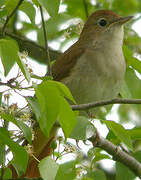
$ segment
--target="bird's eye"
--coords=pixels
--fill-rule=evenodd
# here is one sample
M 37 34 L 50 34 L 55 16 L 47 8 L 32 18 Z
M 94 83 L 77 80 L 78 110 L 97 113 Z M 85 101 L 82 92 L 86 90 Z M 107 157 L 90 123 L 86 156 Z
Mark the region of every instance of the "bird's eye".
M 106 26 L 107 25 L 107 21 L 103 18 L 101 18 L 98 22 L 99 25 L 102 26 Z

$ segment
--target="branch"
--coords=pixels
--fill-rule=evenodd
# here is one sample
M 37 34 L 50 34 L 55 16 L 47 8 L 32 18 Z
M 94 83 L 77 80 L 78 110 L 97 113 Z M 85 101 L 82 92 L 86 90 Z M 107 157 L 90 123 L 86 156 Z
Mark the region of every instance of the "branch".
M 40 8 L 41 17 L 42 21 L 43 31 L 44 35 L 45 47 L 46 56 L 48 57 L 47 66 L 48 64 L 48 73 L 47 74 L 51 76 L 52 75 L 51 72 L 50 59 L 49 51 L 47 37 L 46 29 L 45 24 L 43 13 L 43 11 L 41 5 L 39 6 Z
M 87 110 L 89 109 L 98 107 L 106 105 L 115 104 L 141 104 L 141 99 L 125 99 L 115 98 L 117 99 L 105 100 L 99 101 L 86 104 L 75 105 L 71 105 L 73 111 L 74 110 Z
M 6 29 L 5 34 L 8 36 L 16 40 L 17 41 L 21 52 L 23 51 L 27 51 L 29 56 L 34 59 L 41 63 L 44 63 L 45 64 L 48 59 L 46 52 L 46 50 L 43 46 L 39 45 L 35 42 L 26 38 L 26 37 L 16 34 L 12 33 L 7 30 Z M 54 60 L 58 58 L 61 54 L 61 53 L 51 49 L 49 49 L 50 56 L 52 60 Z M 1 33 L 1 29 L 0 31 Z
M 10 19 L 14 14 L 17 10 L 24 0 L 19 0 L 19 1 L 15 8 L 11 13 L 9 16 L 7 16 L 5 23 L 2 29 L 2 34 L 5 35 L 5 30 L 8 23 Z
M 109 153 L 109 154 L 113 156 L 113 160 L 115 160 L 119 162 L 120 162 L 126 166 L 135 174 L 140 178 L 141 178 L 141 163 L 139 163 L 136 159 L 120 149 L 119 147 L 111 143 L 111 142 L 104 138 L 100 136 L 96 132 L 96 135 L 90 138 L 90 141 L 94 144 L 96 144 L 93 146 L 98 147 L 104 150 Z

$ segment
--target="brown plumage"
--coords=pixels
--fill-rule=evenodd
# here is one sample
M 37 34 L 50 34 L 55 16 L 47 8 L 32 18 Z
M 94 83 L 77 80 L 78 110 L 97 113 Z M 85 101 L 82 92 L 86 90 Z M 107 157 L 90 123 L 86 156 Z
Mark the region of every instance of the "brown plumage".
M 71 70 L 74 66 L 77 60 L 77 58 L 78 58 L 83 54 L 84 50 L 85 49 L 80 46 L 79 49 L 78 47 L 76 52 L 75 49 L 78 43 L 75 43 L 75 44 L 70 47 L 72 48 L 70 48 L 62 54 L 58 60 L 56 61 L 52 67 L 52 71 L 53 79 L 57 81 L 59 81 L 68 76 L 69 76 L 69 74 Z M 73 53 L 73 58 L 72 56 Z

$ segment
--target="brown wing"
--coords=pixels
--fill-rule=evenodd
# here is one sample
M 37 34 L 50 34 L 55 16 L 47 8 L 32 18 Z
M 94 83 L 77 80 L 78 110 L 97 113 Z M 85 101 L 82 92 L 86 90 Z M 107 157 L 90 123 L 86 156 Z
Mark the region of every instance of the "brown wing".
M 83 48 L 78 45 L 78 42 L 77 42 L 61 55 L 57 61 L 53 64 L 52 68 L 52 72 L 53 78 L 54 80 L 59 81 L 68 76 L 70 72 L 70 71 L 74 66 L 78 58 L 83 54 L 84 50 Z

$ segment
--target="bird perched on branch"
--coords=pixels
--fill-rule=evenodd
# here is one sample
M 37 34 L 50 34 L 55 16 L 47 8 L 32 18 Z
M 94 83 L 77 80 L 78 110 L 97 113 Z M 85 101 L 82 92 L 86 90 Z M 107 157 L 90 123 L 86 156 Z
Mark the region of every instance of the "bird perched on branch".
M 52 68 L 52 73 L 54 80 L 60 81 L 64 83 L 70 90 L 75 99 L 78 104 L 89 103 L 95 101 L 105 100 L 115 98 L 118 94 L 122 84 L 126 67 L 124 58 L 122 50 L 123 38 L 124 36 L 123 25 L 132 18 L 132 16 L 122 17 L 118 15 L 112 11 L 108 10 L 98 10 L 91 15 L 86 22 L 83 29 L 77 42 L 61 55 L 59 59 L 55 62 Z

